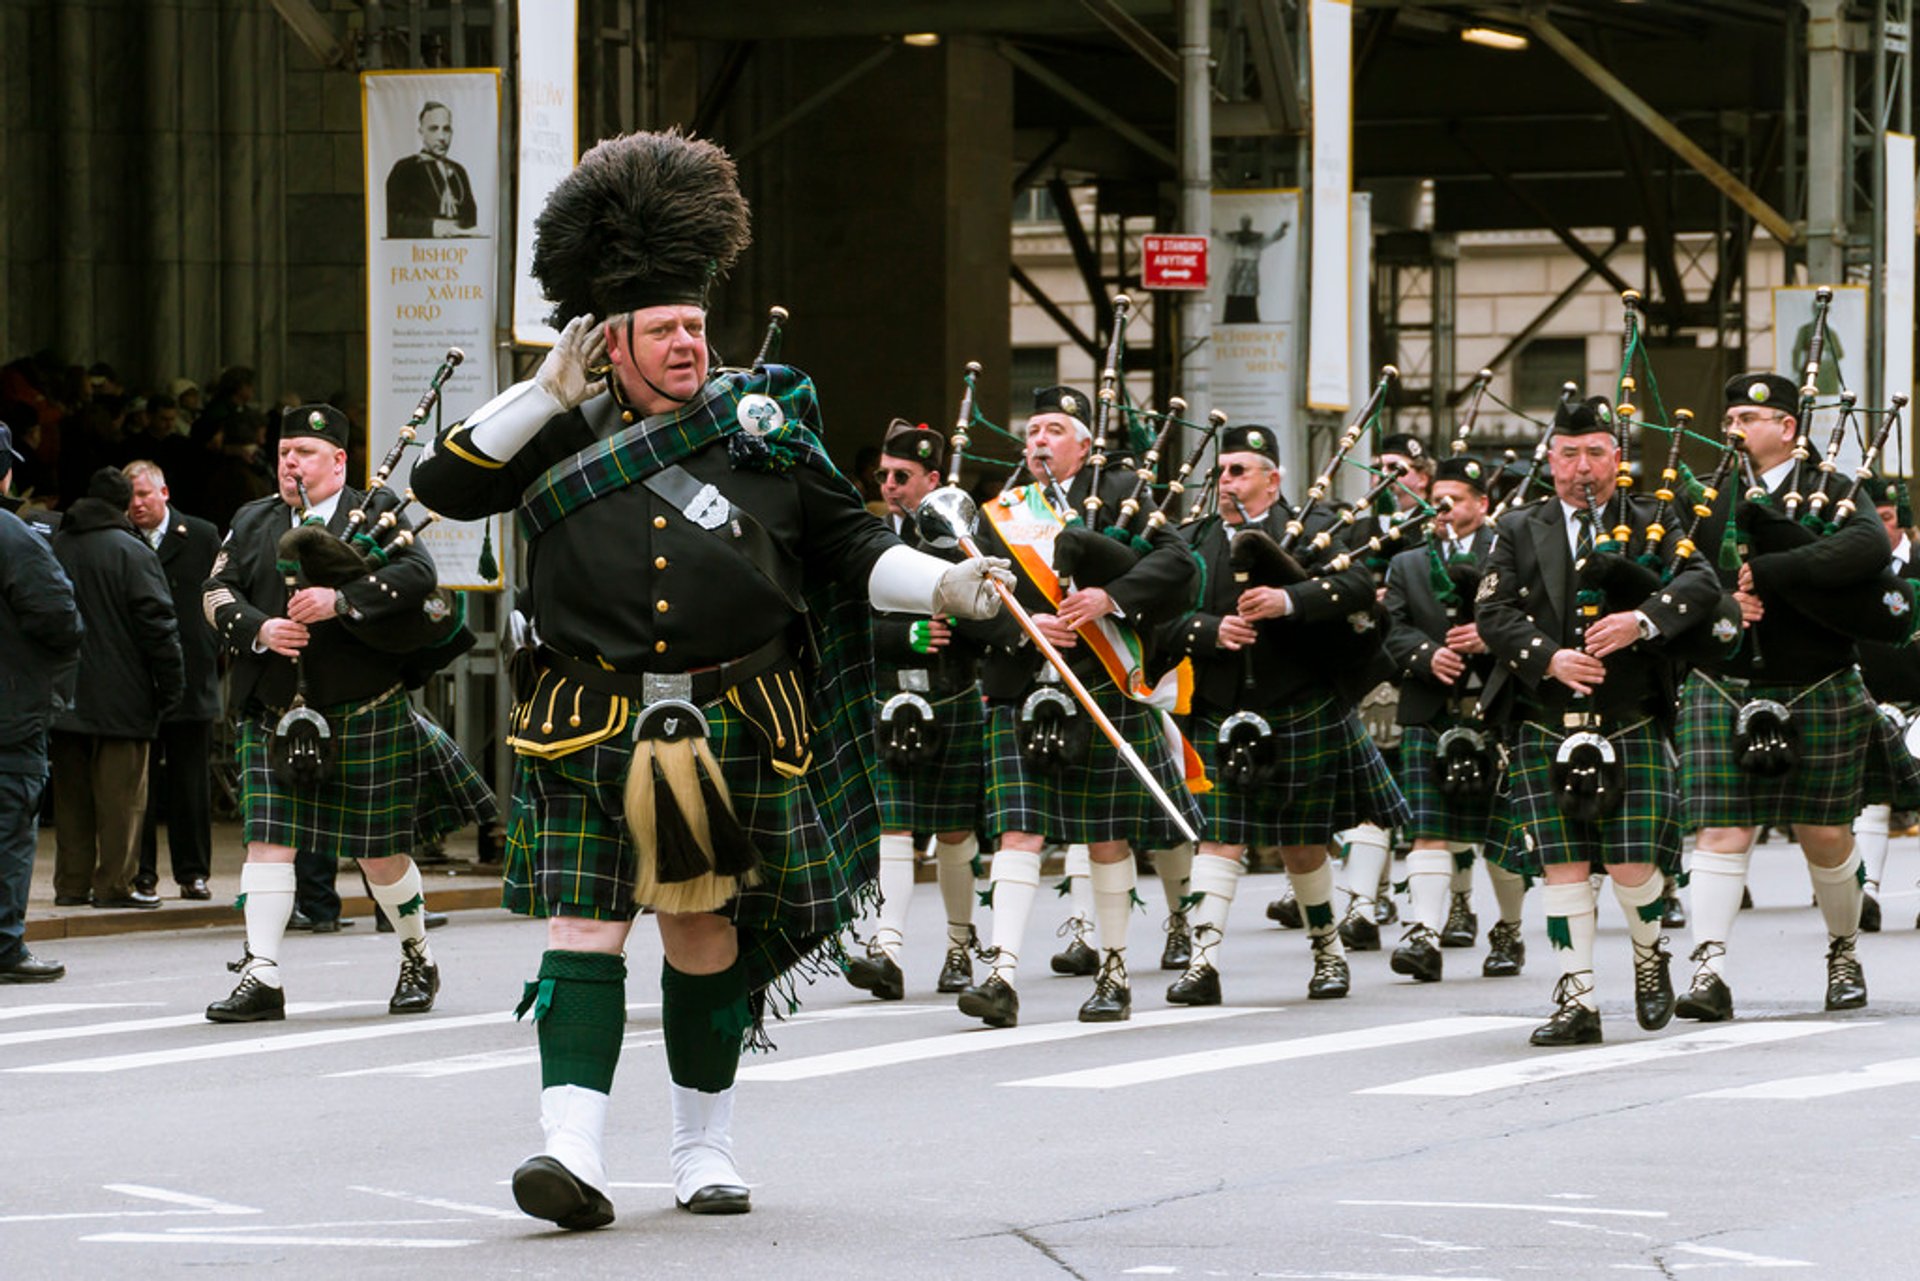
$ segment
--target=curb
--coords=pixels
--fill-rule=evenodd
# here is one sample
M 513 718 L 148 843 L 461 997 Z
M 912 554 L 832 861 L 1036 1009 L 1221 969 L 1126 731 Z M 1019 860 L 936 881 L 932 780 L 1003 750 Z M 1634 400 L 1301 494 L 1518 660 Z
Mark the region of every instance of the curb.
M 170 902 L 158 909 L 88 910 L 83 914 L 44 917 L 26 922 L 25 940 L 31 942 L 186 929 L 243 925 L 241 914 L 231 904 L 203 903 L 180 905 Z M 436 911 L 468 910 L 499 907 L 501 891 L 497 885 L 440 889 L 431 894 L 429 906 Z M 373 916 L 374 903 L 366 895 L 341 895 L 343 917 Z

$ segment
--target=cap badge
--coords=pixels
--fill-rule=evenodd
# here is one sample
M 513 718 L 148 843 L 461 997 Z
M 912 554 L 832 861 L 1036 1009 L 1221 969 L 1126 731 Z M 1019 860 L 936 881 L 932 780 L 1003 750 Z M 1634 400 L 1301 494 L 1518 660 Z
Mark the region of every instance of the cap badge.
M 1406 444 L 1406 451 L 1408 458 L 1417 459 L 1423 455 L 1424 449 L 1420 442 L 1416 439 L 1409 439 Z
M 1256 430 L 1248 433 L 1247 440 L 1250 447 L 1256 450 L 1263 449 L 1266 444 L 1264 434 Z
M 317 410 L 310 413 L 308 421 L 309 425 L 312 429 L 323 431 L 327 428 L 327 421 L 324 415 Z
M 933 451 L 931 442 L 923 439 L 918 444 L 916 452 L 920 458 L 924 459 L 930 457 Z
M 1464 466 L 1463 470 L 1470 479 L 1479 479 L 1482 473 L 1482 468 L 1476 461 L 1468 461 Z
M 754 435 L 760 436 L 784 424 L 784 415 L 777 402 L 765 394 L 753 393 L 742 398 L 736 412 L 736 418 L 741 428 Z
M 1078 416 L 1080 408 L 1077 398 L 1069 393 L 1059 397 L 1060 411 L 1070 416 Z
M 1749 386 L 1748 391 L 1749 398 L 1756 403 L 1763 404 L 1769 399 L 1770 391 L 1765 383 L 1756 381 Z

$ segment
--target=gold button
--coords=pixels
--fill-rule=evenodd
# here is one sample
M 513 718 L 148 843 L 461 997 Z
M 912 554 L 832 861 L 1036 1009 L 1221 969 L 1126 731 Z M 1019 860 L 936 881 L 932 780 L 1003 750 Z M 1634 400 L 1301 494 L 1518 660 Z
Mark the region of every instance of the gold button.
M 668 567 L 668 560 L 663 556 L 655 558 L 654 564 L 655 568 L 663 570 Z
M 659 529 L 664 529 L 667 524 L 665 516 L 655 516 L 653 523 L 654 528 Z
M 656 611 L 663 614 L 669 611 L 669 602 L 663 599 L 656 602 Z
M 631 410 L 621 412 L 623 423 L 630 424 L 634 421 L 634 416 Z
M 654 645 L 654 649 L 656 653 L 662 653 L 666 651 L 668 647 L 664 640 L 657 640 Z

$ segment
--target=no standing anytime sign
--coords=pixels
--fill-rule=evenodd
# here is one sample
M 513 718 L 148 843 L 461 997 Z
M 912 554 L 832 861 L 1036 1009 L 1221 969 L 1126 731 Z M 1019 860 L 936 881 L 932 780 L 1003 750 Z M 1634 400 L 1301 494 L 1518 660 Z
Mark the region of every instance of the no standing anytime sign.
M 1172 290 L 1205 290 L 1208 286 L 1208 238 L 1203 236 L 1158 235 L 1151 234 L 1142 237 L 1142 284 L 1145 289 Z

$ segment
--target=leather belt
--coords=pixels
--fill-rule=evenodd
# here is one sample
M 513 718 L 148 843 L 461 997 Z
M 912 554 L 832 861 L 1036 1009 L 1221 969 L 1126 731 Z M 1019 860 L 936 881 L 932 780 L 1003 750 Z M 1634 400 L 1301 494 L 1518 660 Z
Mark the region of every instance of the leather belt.
M 747 655 L 710 666 L 670 673 L 612 671 L 542 646 L 537 653 L 537 662 L 595 691 L 632 699 L 645 706 L 666 698 L 677 698 L 700 705 L 712 702 L 733 687 L 791 661 L 783 635 L 777 635 Z

